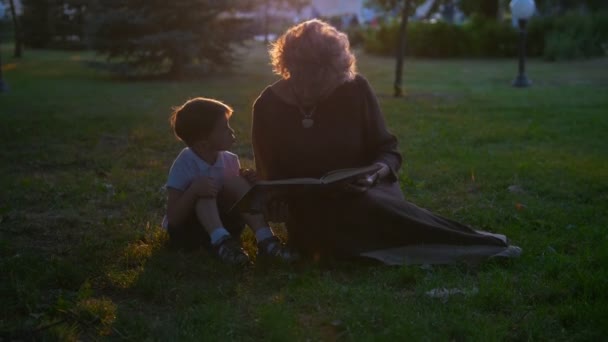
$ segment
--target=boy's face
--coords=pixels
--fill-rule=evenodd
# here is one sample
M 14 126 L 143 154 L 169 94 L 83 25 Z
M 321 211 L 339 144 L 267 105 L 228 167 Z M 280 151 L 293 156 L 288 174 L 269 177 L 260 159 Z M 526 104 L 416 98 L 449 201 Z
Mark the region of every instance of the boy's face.
M 206 140 L 209 148 L 219 151 L 224 151 L 230 149 L 236 140 L 233 129 L 230 127 L 228 118 L 224 116 L 219 120 L 215 124 L 213 129 Z

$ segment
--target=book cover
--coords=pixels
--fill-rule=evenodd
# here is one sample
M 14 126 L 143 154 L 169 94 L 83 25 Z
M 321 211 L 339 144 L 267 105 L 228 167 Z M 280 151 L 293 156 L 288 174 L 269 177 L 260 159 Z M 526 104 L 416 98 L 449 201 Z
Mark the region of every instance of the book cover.
M 257 182 L 234 204 L 230 210 L 237 209 L 244 212 L 260 211 L 267 195 L 271 193 L 280 196 L 281 193 L 294 193 L 302 190 L 302 192 L 320 190 L 327 187 L 354 180 L 376 172 L 381 168 L 377 165 L 365 166 L 367 167 L 339 169 L 328 172 L 319 178 L 291 178 L 267 181 L 262 180 Z

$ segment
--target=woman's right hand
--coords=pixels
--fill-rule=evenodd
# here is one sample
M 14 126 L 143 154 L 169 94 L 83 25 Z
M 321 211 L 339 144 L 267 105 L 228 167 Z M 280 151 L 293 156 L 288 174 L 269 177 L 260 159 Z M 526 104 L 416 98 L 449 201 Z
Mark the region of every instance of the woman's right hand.
M 370 175 L 365 176 L 358 179 L 353 182 L 344 184 L 343 189 L 345 191 L 353 193 L 361 193 L 365 192 L 378 183 L 382 179 L 386 177 L 390 173 L 390 168 L 384 163 L 377 162 L 379 163 L 374 164 L 378 166 L 378 171 Z
M 361 193 L 365 192 L 375 185 L 378 180 L 379 174 L 375 173 L 372 175 L 360 178 L 353 182 L 343 184 L 342 189 L 347 192 L 354 193 Z
M 199 197 L 216 197 L 219 191 L 219 185 L 214 179 L 210 177 L 203 176 L 194 180 L 191 186 L 193 192 Z

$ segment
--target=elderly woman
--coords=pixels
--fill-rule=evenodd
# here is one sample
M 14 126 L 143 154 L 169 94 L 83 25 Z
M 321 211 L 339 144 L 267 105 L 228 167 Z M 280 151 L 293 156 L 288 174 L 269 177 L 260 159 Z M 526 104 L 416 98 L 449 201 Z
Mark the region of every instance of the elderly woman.
M 371 177 L 366 177 L 329 193 L 298 194 L 284 199 L 288 209 L 286 221 L 290 245 L 306 255 L 344 257 L 364 256 L 378 259 L 389 264 L 418 263 L 448 263 L 463 259 L 472 260 L 498 255 L 509 256 L 518 255 L 520 249 L 508 246 L 505 236 L 478 231 L 420 208 L 405 200 L 398 183 L 397 174 L 403 160 L 397 149 L 397 140 L 387 129 L 377 100 L 367 80 L 356 72 L 355 57 L 350 50 L 347 36 L 328 24 L 318 20 L 309 20 L 291 28 L 277 40 L 270 50 L 272 65 L 281 79 L 264 90 L 254 104 L 252 138 L 258 178 L 268 180 L 301 177 L 319 177 L 331 170 L 377 164 L 380 170 Z

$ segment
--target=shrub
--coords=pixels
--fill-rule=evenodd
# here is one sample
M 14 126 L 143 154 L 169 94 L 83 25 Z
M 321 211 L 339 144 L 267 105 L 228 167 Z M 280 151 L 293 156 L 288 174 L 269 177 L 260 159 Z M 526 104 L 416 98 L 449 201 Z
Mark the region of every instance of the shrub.
M 365 51 L 375 54 L 382 55 L 394 55 L 396 47 L 399 27 L 397 22 L 386 23 L 382 25 L 377 29 L 369 28 L 364 35 L 365 39 L 364 46 Z
M 411 22 L 408 26 L 406 41 L 406 55 L 421 57 L 443 58 L 450 57 L 503 57 L 515 55 L 517 43 L 515 30 L 506 23 L 498 23 L 479 17 L 462 26 L 455 25 L 444 22 L 433 23 L 421 22 Z M 384 55 L 394 55 L 400 23 L 394 22 L 382 26 L 376 30 L 368 30 L 365 36 L 364 48 L 367 52 Z
M 473 16 L 468 22 L 463 25 L 463 29 L 468 37 L 470 46 L 468 56 L 473 57 L 511 57 L 517 55 L 518 41 L 518 34 L 515 28 L 508 22 L 500 22 L 482 17 L 478 16 Z
M 569 60 L 584 57 L 585 55 L 580 42 L 577 41 L 577 37 L 574 31 L 550 31 L 547 36 L 545 42 L 543 57 L 548 60 L 561 60 L 565 59 Z
M 499 22 L 478 16 L 472 16 L 468 22 L 461 26 L 440 22 L 435 24 L 423 22 L 411 22 L 408 26 L 406 41 L 406 55 L 420 57 L 512 57 L 517 55 L 519 41 L 517 29 L 512 26 L 510 22 Z M 584 15 L 573 13 L 560 16 L 536 17 L 530 21 L 527 30 L 527 55 L 533 57 L 542 56 L 549 60 L 584 58 L 605 55 L 608 48 L 608 12 L 600 12 L 594 14 Z M 399 22 L 384 24 L 377 30 L 368 29 L 364 36 L 364 48 L 367 52 L 383 55 L 394 55 L 398 34 Z
M 443 22 L 432 24 L 420 22 L 414 22 L 408 27 L 406 49 L 406 54 L 418 57 L 430 57 L 435 58 L 456 57 L 465 56 L 470 53 L 471 40 L 462 27 L 456 26 Z

